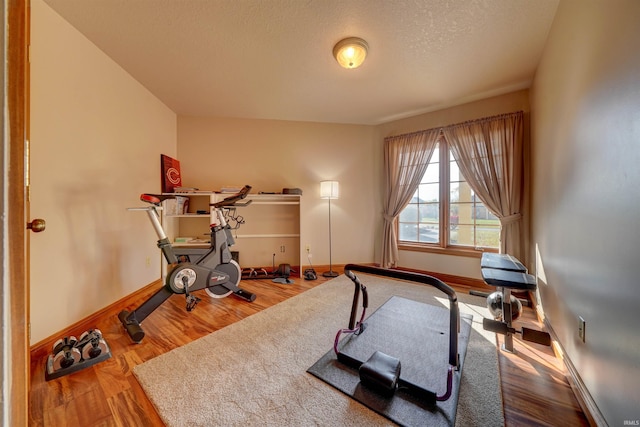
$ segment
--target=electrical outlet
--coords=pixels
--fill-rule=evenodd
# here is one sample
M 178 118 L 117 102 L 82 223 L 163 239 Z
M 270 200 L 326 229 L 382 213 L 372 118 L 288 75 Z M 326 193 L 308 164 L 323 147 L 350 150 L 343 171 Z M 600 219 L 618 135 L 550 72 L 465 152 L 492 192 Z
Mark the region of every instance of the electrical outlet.
M 146 267 L 150 267 L 151 265 L 151 261 L 150 257 L 146 257 L 145 262 Z
M 310 247 L 309 243 L 308 245 L 307 243 L 305 246 L 305 251 L 309 254 L 311 250 Z
M 578 335 L 582 342 L 585 342 L 586 332 L 586 323 L 584 319 L 580 316 L 578 318 Z

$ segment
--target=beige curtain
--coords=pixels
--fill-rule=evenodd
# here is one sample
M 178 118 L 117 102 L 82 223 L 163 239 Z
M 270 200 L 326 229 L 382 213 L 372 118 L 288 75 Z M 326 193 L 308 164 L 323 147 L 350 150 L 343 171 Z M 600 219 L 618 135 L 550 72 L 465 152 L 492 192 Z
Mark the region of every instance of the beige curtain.
M 385 138 L 384 153 L 385 181 L 385 195 L 382 255 L 381 266 L 387 268 L 395 266 L 398 259 L 398 253 L 396 229 L 397 218 L 400 213 L 409 202 L 414 194 L 425 172 L 435 148 L 440 134 L 439 128 L 415 133 Z
M 523 111 L 450 126 L 442 129 L 444 136 L 463 175 L 474 192 L 491 212 L 500 220 L 501 230 L 500 252 L 509 254 L 524 261 L 525 239 L 523 233 L 522 207 L 524 195 L 524 161 L 523 154 L 524 138 Z

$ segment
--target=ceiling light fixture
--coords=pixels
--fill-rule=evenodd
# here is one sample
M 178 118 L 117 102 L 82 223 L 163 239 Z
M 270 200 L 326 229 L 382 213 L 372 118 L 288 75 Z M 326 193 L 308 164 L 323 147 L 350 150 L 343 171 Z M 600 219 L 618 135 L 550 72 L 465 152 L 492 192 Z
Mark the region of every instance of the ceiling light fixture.
M 333 48 L 333 54 L 337 62 L 343 67 L 349 69 L 358 68 L 364 61 L 368 52 L 368 45 L 366 41 L 357 37 L 350 37 L 339 41 Z

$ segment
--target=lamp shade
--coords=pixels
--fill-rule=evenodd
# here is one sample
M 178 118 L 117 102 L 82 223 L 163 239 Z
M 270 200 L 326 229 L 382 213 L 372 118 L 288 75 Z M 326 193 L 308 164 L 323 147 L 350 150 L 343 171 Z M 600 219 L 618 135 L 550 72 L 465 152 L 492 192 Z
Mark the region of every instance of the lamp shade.
M 323 199 L 339 199 L 339 185 L 338 181 L 322 181 L 320 184 L 320 197 Z
M 333 54 L 337 62 L 343 67 L 349 69 L 358 68 L 364 61 L 368 52 L 368 45 L 366 41 L 357 37 L 349 37 L 338 42 L 333 49 Z

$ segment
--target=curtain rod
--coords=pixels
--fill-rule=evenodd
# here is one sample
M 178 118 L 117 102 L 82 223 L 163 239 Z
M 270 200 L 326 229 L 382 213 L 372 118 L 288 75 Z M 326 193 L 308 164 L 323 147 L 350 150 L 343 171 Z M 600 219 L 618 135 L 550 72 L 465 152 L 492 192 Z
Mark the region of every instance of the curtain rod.
M 510 117 L 514 116 L 523 115 L 524 113 L 522 110 L 514 112 L 508 113 L 492 116 L 476 119 L 470 120 L 463 122 L 442 127 L 442 129 L 456 127 L 476 123 L 486 122 L 493 121 Z
M 520 110 L 515 112 L 505 113 L 497 115 L 474 119 L 458 123 L 429 129 L 412 132 L 404 134 L 396 135 L 389 136 L 384 138 L 386 140 L 392 138 L 413 136 L 419 134 L 432 131 L 437 131 L 442 132 L 443 129 L 445 129 L 477 123 L 491 121 L 524 114 L 524 111 Z
M 440 128 L 430 128 L 432 129 L 421 130 L 408 133 L 405 134 L 395 135 L 388 136 L 384 138 L 385 140 L 393 138 L 404 137 L 408 137 L 425 133 L 434 131 L 438 131 L 438 132 L 442 129 Z

